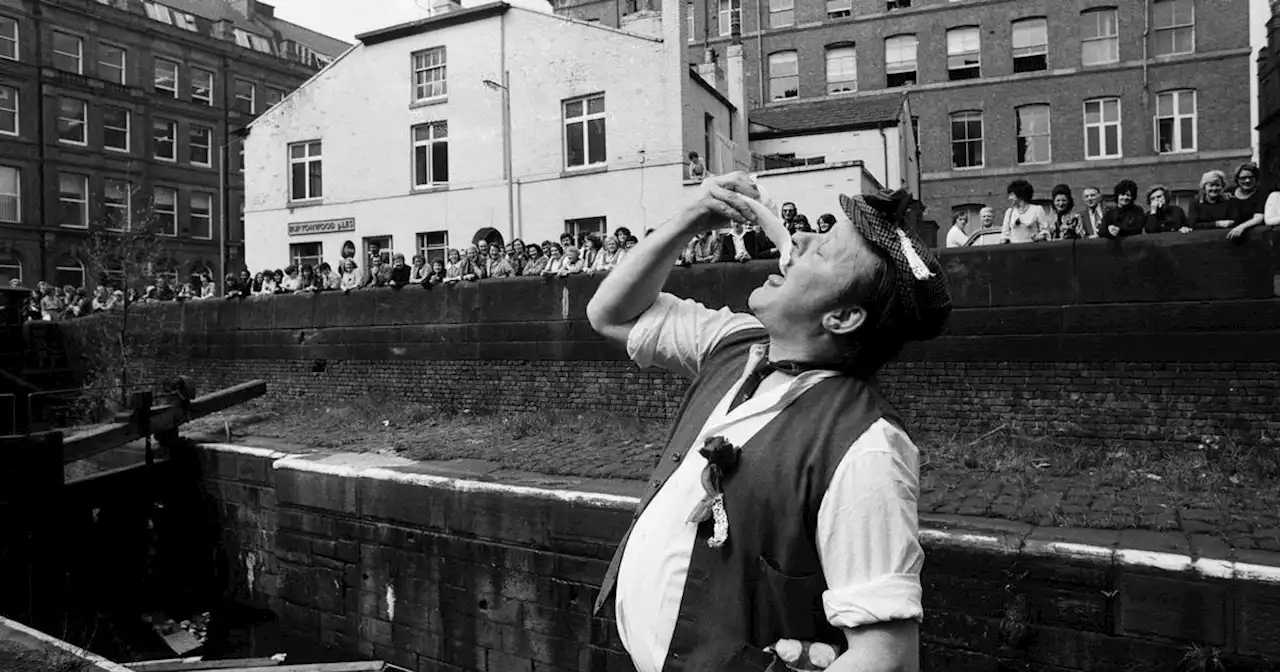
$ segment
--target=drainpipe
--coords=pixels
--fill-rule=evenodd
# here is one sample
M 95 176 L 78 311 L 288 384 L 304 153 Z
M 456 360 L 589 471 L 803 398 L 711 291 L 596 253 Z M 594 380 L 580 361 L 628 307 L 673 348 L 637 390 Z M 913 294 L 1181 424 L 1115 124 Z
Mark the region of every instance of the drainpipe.
M 517 237 L 514 204 L 514 182 L 512 154 L 512 121 L 510 99 L 511 95 L 509 75 L 506 57 L 506 13 L 500 14 L 500 60 L 502 71 L 503 136 L 504 154 L 504 169 L 506 181 L 508 212 L 508 242 Z
M 1142 50 L 1143 88 L 1144 93 L 1149 92 L 1149 78 L 1148 57 L 1149 43 L 1151 28 L 1151 0 L 1144 0 L 1144 19 L 1143 46 Z M 1146 104 L 1146 96 L 1144 96 L 1144 107 Z
M 885 130 L 885 126 L 883 122 L 879 122 L 877 129 L 882 139 L 883 157 L 885 174 L 883 186 L 887 189 L 895 189 L 889 183 L 888 177 L 889 175 L 889 151 L 887 134 Z
M 758 105 L 762 106 L 766 103 L 765 86 L 765 81 L 763 45 L 762 41 L 763 27 L 765 25 L 764 8 L 763 0 L 757 0 L 757 18 L 758 22 L 756 34 L 757 50 L 757 55 Z
M 45 229 L 52 220 L 47 190 L 46 165 L 46 104 L 44 70 L 44 39 L 36 39 L 35 69 L 38 98 L 37 112 L 37 147 L 39 166 L 37 173 L 37 187 L 39 198 L 41 220 L 38 224 L 40 279 L 49 278 L 48 263 L 47 237 L 53 235 Z M 32 8 L 36 36 L 42 35 L 42 2 L 37 0 Z

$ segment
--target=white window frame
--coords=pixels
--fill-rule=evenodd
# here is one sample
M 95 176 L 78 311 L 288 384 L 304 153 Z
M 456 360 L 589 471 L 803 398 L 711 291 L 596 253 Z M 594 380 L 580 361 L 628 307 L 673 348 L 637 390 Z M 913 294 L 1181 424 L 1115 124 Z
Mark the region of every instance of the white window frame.
M 130 223 L 132 186 L 128 181 L 108 178 L 104 182 L 103 200 L 104 222 L 104 229 L 115 231 L 124 231 Z M 112 201 L 111 193 L 113 185 L 122 188 L 121 202 Z M 118 220 L 111 215 L 112 211 L 120 211 L 121 216 Z M 117 220 L 122 224 L 118 227 L 111 224 Z
M 418 232 L 415 237 L 416 247 L 417 253 L 422 256 L 426 260 L 426 264 L 429 270 L 432 262 L 432 255 L 437 254 L 447 262 L 449 247 L 449 234 L 447 230 Z M 427 236 L 443 235 L 443 243 L 427 245 Z
M 984 168 L 986 156 L 985 145 L 985 119 L 982 111 L 974 110 L 953 112 L 947 119 L 950 127 L 951 163 L 951 168 L 958 171 L 975 170 Z M 976 116 L 979 126 L 979 135 L 976 140 L 979 144 L 982 159 L 975 165 L 957 166 L 955 159 L 955 146 L 958 142 L 963 143 L 973 143 L 975 139 L 967 137 L 957 139 L 954 132 L 957 118 L 962 116 L 969 117 Z M 961 120 L 967 123 L 972 122 L 971 117 Z
M 17 19 L 7 16 L 0 15 L 0 58 L 8 60 L 12 60 L 16 61 L 20 59 L 20 50 L 19 25 Z M 8 34 L 8 31 L 2 30 L 5 25 L 12 25 L 12 35 Z
M 132 147 L 131 140 L 131 135 L 132 113 L 126 108 L 114 106 L 104 106 L 103 123 L 104 132 L 103 135 L 103 147 L 105 151 L 121 152 L 126 153 L 130 152 Z M 118 110 L 124 112 L 125 116 L 125 124 L 123 128 L 116 126 L 109 126 L 106 110 Z M 118 131 L 123 130 L 125 142 L 123 147 L 115 146 L 108 144 L 106 130 L 113 130 Z
M 300 269 L 302 265 L 309 263 L 314 267 L 322 263 L 323 255 L 323 243 L 319 241 L 308 241 L 304 242 L 289 243 L 289 254 L 290 264 L 296 268 Z M 302 247 L 315 246 L 314 254 L 302 254 Z
M 852 0 L 827 0 L 826 5 L 828 19 L 841 18 L 852 16 Z
M 411 53 L 412 84 L 413 102 L 423 102 L 447 99 L 448 92 L 447 49 L 443 46 L 437 46 Z M 438 61 L 434 60 L 438 55 Z
M 978 26 L 962 26 L 949 29 L 946 33 L 947 45 L 948 73 L 954 80 L 954 74 L 958 71 L 965 71 L 977 68 L 977 76 L 965 77 L 961 79 L 978 79 L 982 77 L 981 62 L 981 32 Z M 955 63 L 955 59 L 961 59 L 959 68 Z M 975 63 L 967 62 L 970 57 L 974 57 Z M 970 40 L 975 43 L 969 45 Z
M 1196 23 L 1195 4 L 1194 0 L 1155 0 L 1152 5 L 1152 37 L 1153 41 L 1152 52 L 1156 57 L 1166 57 L 1196 53 Z M 1174 5 L 1174 3 L 1185 2 L 1190 9 L 1191 18 L 1189 23 L 1173 23 L 1163 26 L 1156 24 L 1157 18 L 1157 7 Z M 1174 34 L 1182 30 L 1188 30 L 1190 34 L 1190 48 L 1184 51 L 1171 51 L 1164 53 L 1159 52 L 1159 39 L 1163 33 Z
M 0 125 L 0 135 L 13 136 L 19 136 L 21 131 L 20 116 L 20 103 L 19 90 L 15 87 L 6 86 L 0 85 L 0 93 L 7 92 L 6 96 L 12 105 L 5 107 L 3 102 L 0 103 L 0 114 L 12 114 L 13 121 L 11 130 Z M 0 102 L 4 98 L 0 97 Z
M 104 42 L 100 42 L 99 47 L 99 77 L 106 81 L 121 85 L 127 85 L 128 59 L 128 53 L 125 47 L 112 43 Z M 119 65 L 109 63 L 106 59 L 107 49 L 113 49 L 118 51 L 120 56 L 120 61 Z M 118 78 L 110 78 L 103 75 L 104 68 L 114 71 L 118 71 Z
M 169 25 L 173 25 L 173 19 L 168 7 L 154 2 L 147 1 L 143 3 L 144 9 L 148 17 L 156 21 Z
M 267 110 L 281 102 L 288 93 L 284 90 L 268 86 L 265 89 L 265 99 L 264 111 Z
M 238 111 L 243 112 L 239 107 L 238 103 L 246 98 L 240 94 L 240 84 L 248 85 L 249 89 L 249 95 L 247 99 L 249 103 L 249 111 L 246 113 L 252 115 L 256 114 L 256 83 L 244 79 L 236 78 L 233 83 L 234 101 L 233 107 Z
M 1038 165 L 1052 163 L 1052 112 L 1049 104 L 1033 103 L 1015 107 L 1015 154 L 1017 154 L 1017 141 L 1027 137 L 1027 144 L 1031 147 L 1031 139 L 1042 137 L 1046 139 L 1046 156 L 1042 159 L 1023 161 L 1020 157 L 1014 156 L 1018 165 Z M 1045 128 L 1043 133 L 1029 133 L 1022 123 L 1021 115 L 1024 110 L 1034 110 L 1038 111 L 1043 109 L 1045 116 Z
M 163 92 L 175 99 L 179 98 L 180 82 L 180 63 L 163 57 L 155 57 L 153 67 L 153 88 L 155 92 L 159 93 Z M 166 88 L 161 86 L 161 81 L 162 69 L 166 66 L 172 66 L 173 85 L 172 88 Z M 162 74 L 169 74 L 167 71 Z
M 1154 124 L 1154 134 L 1155 150 L 1157 154 L 1169 154 L 1190 153 L 1198 151 L 1198 106 L 1197 93 L 1195 89 L 1176 89 L 1156 93 Z M 1164 151 L 1160 145 L 1160 122 L 1165 119 L 1173 121 L 1173 148 L 1169 151 Z M 1191 147 L 1185 147 L 1182 143 L 1181 122 L 1189 119 L 1191 123 Z M 1191 114 L 1182 114 L 1178 112 L 1180 99 L 1189 95 Z M 1161 115 L 1161 99 L 1168 97 L 1172 114 Z
M 58 175 L 58 200 L 59 204 L 58 215 L 58 223 L 60 227 L 65 228 L 83 229 L 88 228 L 89 220 L 88 203 L 89 205 L 88 176 L 76 173 L 60 173 Z M 79 223 L 69 224 L 61 221 L 64 204 L 76 204 L 80 212 Z M 80 199 L 68 199 L 63 196 L 68 192 L 63 189 L 64 180 L 69 178 L 77 180 L 80 191 Z
M 156 185 L 153 189 L 152 214 L 158 225 L 161 221 L 161 215 L 167 215 L 172 225 L 168 230 L 161 229 L 156 231 L 158 235 L 169 237 L 176 237 L 178 232 L 177 218 L 178 212 L 178 189 Z M 161 193 L 171 194 L 171 198 L 168 205 L 170 209 L 162 209 Z
M 216 76 L 212 71 L 194 67 L 190 69 L 190 97 L 193 102 L 200 102 L 208 106 L 212 107 L 214 103 L 215 82 Z M 207 75 L 208 91 L 206 96 L 197 95 L 197 86 L 202 77 Z
M 1118 10 L 1112 6 L 1087 10 L 1081 13 L 1080 35 L 1081 53 L 1081 64 L 1087 67 L 1111 64 L 1119 62 L 1119 33 Z M 1114 54 L 1114 59 L 1090 61 L 1086 59 L 1086 46 L 1106 43 L 1111 41 L 1112 45 L 1110 52 Z M 1111 16 L 1110 24 L 1114 27 L 1115 32 L 1110 34 L 1099 33 L 1095 36 L 1086 38 L 1086 26 L 1095 31 L 1100 31 L 1104 22 L 1102 17 Z
M 159 118 L 153 118 L 152 123 L 152 154 L 155 159 L 167 162 L 176 162 L 178 151 L 178 125 L 176 121 Z M 165 156 L 160 154 L 161 141 L 159 142 L 157 134 L 159 124 L 167 124 L 169 128 L 169 136 L 171 140 L 171 155 Z
M 80 37 L 69 33 L 53 30 L 54 38 L 51 42 L 50 48 L 54 58 L 55 65 L 55 69 L 59 69 L 56 65 L 58 56 L 68 57 L 74 54 L 56 49 L 56 39 L 58 35 L 75 40 L 77 47 L 77 51 L 74 55 L 77 64 L 77 68 L 75 74 L 83 75 L 84 71 L 84 40 Z
M 6 219 L 4 214 L 6 209 L 0 206 L 0 221 L 7 222 L 22 222 L 21 196 L 22 188 L 22 172 L 20 168 L 13 166 L 8 166 L 0 165 L 0 172 L 4 172 L 11 171 L 14 189 L 13 193 L 7 193 L 0 190 L 0 205 L 3 205 L 7 199 L 12 199 L 14 215 L 12 219 Z M 5 181 L 0 179 L 0 185 L 4 185 Z
M 903 34 L 887 37 L 884 42 L 886 83 L 889 74 L 914 73 L 917 82 L 919 77 L 918 50 L 918 37 L 914 34 Z M 910 50 L 911 56 L 910 60 L 890 60 L 890 47 L 908 39 L 910 40 L 911 46 Z
M 192 165 L 204 167 L 212 167 L 213 130 L 211 127 L 195 124 L 188 125 L 189 147 L 189 158 Z M 204 161 L 196 161 L 196 151 L 201 148 L 204 150 Z M 204 131 L 204 143 L 202 144 L 197 142 L 197 135 L 200 131 Z
M 858 88 L 857 84 L 858 70 L 856 46 L 844 44 L 828 46 L 825 51 L 824 58 L 827 95 L 840 95 L 857 92 Z M 842 70 L 851 62 L 852 72 L 843 74 L 849 75 L 849 79 L 833 79 L 832 64 L 840 65 Z
M 199 32 L 199 26 L 197 22 L 196 17 L 190 14 L 172 9 L 170 11 L 173 18 L 173 25 L 182 29 L 192 32 Z
M 598 98 L 604 106 L 605 94 L 599 93 L 593 95 L 570 99 L 562 101 L 562 127 L 564 135 L 564 145 L 563 149 L 565 169 L 570 171 L 607 166 L 608 129 L 606 109 L 596 113 L 590 112 L 590 103 Z M 592 162 L 589 127 L 590 121 L 601 120 L 605 125 L 604 131 L 605 155 L 600 161 Z M 569 126 L 573 123 L 581 123 L 583 158 L 583 163 L 579 165 L 569 165 Z M 569 117 L 568 106 L 574 103 L 582 103 L 582 115 Z
M 416 125 L 411 128 L 412 155 L 413 161 L 411 177 L 414 189 L 424 189 L 448 185 L 448 121 L 437 121 L 429 123 Z M 439 144 L 444 146 L 446 166 L 445 179 L 438 181 L 435 169 L 435 157 Z M 425 152 L 427 178 L 425 182 L 419 182 L 418 159 L 420 149 Z M 426 130 L 426 138 L 419 139 L 419 130 Z
M 795 25 L 795 0 L 769 0 L 769 25 L 771 29 L 783 28 Z
M 687 41 L 690 42 L 695 42 L 695 6 L 693 2 L 685 2 L 686 19 Z
M 799 98 L 799 74 L 798 51 L 794 50 L 786 50 L 772 53 L 768 55 L 768 93 L 770 101 L 789 100 Z M 787 82 L 794 82 L 794 88 L 785 88 Z M 794 95 L 786 95 L 790 91 L 794 91 Z M 781 96 L 777 89 L 782 86 Z
M 213 239 L 213 214 L 214 194 L 207 192 L 190 192 L 189 197 L 189 205 L 188 212 L 190 223 L 191 238 L 209 240 Z M 198 215 L 197 200 L 202 198 L 207 200 L 207 205 L 204 215 Z M 205 234 L 200 236 L 197 232 L 196 220 L 204 219 Z
M 66 283 L 78 288 L 85 286 L 86 272 L 86 268 L 83 262 L 77 258 L 68 256 L 61 258 L 55 268 L 55 278 L 59 278 L 59 274 L 66 272 L 74 272 L 80 274 L 80 281 L 77 283 Z M 76 263 L 76 266 L 70 266 L 63 263 L 67 259 Z
M 58 122 L 60 126 L 64 120 L 71 122 L 79 122 L 80 130 L 80 140 L 68 140 L 61 137 L 61 129 L 57 129 L 58 139 L 58 143 L 79 146 L 87 146 L 87 119 L 88 105 L 86 101 L 75 98 L 67 97 L 59 97 L 58 112 Z M 80 119 L 76 119 L 63 116 L 63 101 L 71 101 L 79 104 Z
M 1048 66 L 1047 52 L 1048 38 L 1047 19 L 1043 17 L 1029 17 L 1013 21 L 1011 25 L 1011 47 L 1012 57 L 1016 63 L 1017 58 L 1040 56 L 1045 57 L 1045 70 Z M 1019 27 L 1028 28 L 1033 34 L 1033 38 L 1044 38 L 1039 43 L 1031 42 L 1019 45 Z
M 717 0 L 718 20 L 719 36 L 727 36 L 732 34 L 732 21 L 734 13 L 738 13 L 740 18 L 741 6 L 741 0 Z
M 289 180 L 289 201 L 294 203 L 321 200 L 323 196 L 323 144 L 321 140 L 314 140 L 288 144 Z M 296 166 L 303 166 L 306 178 L 304 182 L 305 192 L 300 198 L 294 191 L 294 174 Z M 319 194 L 313 194 L 314 188 L 311 178 L 311 163 L 319 163 L 320 171 L 320 185 Z M 302 156 L 294 157 L 294 148 L 302 148 Z
M 1083 101 L 1083 112 L 1082 119 L 1084 126 L 1084 154 L 1086 160 L 1101 160 L 1119 158 L 1123 158 L 1123 128 L 1122 123 L 1123 113 L 1122 102 L 1119 97 L 1101 97 Z M 1113 125 L 1116 129 L 1116 152 L 1112 154 L 1106 154 L 1106 129 Z M 1089 149 L 1089 129 L 1097 127 L 1100 154 L 1090 156 Z M 1114 122 L 1106 120 L 1106 103 L 1115 102 L 1116 117 Z M 1099 123 L 1090 123 L 1088 119 L 1090 105 L 1098 105 Z

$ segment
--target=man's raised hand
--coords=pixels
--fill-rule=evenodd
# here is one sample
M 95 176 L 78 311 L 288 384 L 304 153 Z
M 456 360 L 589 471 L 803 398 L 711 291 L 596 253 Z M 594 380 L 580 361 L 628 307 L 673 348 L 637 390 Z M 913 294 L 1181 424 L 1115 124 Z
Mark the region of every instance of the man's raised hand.
M 709 177 L 701 183 L 698 197 L 692 206 L 694 229 L 688 233 L 699 233 L 724 226 L 728 222 L 738 221 L 748 224 L 754 223 L 756 216 L 747 200 L 759 198 L 759 192 L 746 174 L 740 171 L 729 174 Z

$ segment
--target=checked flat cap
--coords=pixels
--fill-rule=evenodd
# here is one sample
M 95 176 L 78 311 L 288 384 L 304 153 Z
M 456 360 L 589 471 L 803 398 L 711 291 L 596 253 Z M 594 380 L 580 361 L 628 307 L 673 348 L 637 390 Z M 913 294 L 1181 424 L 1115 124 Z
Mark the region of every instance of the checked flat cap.
M 951 311 L 951 301 L 946 277 L 936 256 L 914 231 L 908 231 L 904 225 L 907 210 L 913 199 L 908 191 L 884 191 L 853 197 L 841 195 L 839 200 L 842 208 L 864 239 L 891 261 L 897 271 L 896 298 L 891 308 L 904 340 L 929 340 L 939 335 L 945 327 Z

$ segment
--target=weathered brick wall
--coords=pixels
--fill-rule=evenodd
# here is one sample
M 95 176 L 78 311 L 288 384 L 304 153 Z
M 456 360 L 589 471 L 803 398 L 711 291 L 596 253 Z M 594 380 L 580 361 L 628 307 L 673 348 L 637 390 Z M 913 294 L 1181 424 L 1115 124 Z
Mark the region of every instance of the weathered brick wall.
M 224 545 L 233 595 L 273 609 L 289 630 L 346 650 L 385 659 L 421 672 L 631 671 L 610 618 L 589 615 L 609 558 L 632 518 L 628 501 L 568 501 L 531 492 L 513 493 L 425 477 L 395 458 L 290 458 L 271 467 L 276 456 L 205 449 L 202 457 L 208 491 L 221 502 Z M 1177 667 L 1195 646 L 1219 650 L 1231 670 L 1268 670 L 1264 656 L 1280 657 L 1280 587 L 1272 580 L 1259 580 L 1249 568 L 1280 563 L 1280 554 L 1236 550 L 1233 565 L 1211 548 L 1170 547 L 1159 534 L 1136 532 L 1055 530 L 1008 522 L 997 528 L 973 528 L 971 519 L 941 517 L 923 521 L 925 618 L 922 633 L 923 669 L 929 672 L 989 670 L 1085 671 L 1203 669 Z M 1116 548 L 1163 552 L 1162 563 L 1185 568 L 1183 572 L 1143 568 Z M 1214 579 L 1191 569 L 1191 555 L 1217 570 Z

